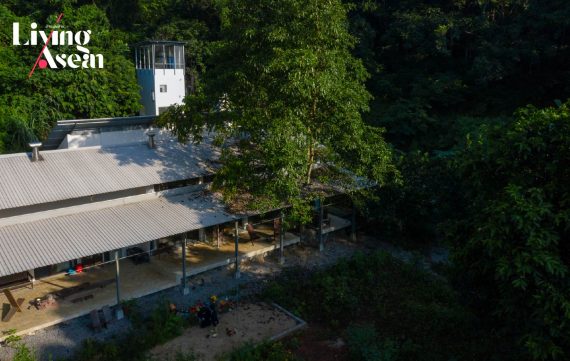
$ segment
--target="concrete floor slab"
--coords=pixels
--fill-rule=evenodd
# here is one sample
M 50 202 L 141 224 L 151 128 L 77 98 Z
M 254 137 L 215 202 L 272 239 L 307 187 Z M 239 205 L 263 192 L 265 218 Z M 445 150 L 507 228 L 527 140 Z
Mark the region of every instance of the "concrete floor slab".
M 9 322 L 0 322 L 0 333 L 14 328 L 18 334 L 25 334 L 87 314 L 92 310 L 101 308 L 106 305 L 112 306 L 117 304 L 115 277 L 115 263 L 110 263 L 93 267 L 77 275 L 59 275 L 36 281 L 33 289 L 25 288 L 14 290 L 13 293 L 16 298 L 24 298 L 25 302 L 21 313 L 17 313 Z M 182 275 L 182 260 L 181 249 L 169 254 L 164 254 L 151 257 L 151 262 L 135 265 L 131 259 L 121 259 L 120 264 L 120 273 L 121 299 L 125 300 L 140 297 L 179 285 Z M 219 248 L 203 243 L 190 244 L 186 253 L 187 259 L 187 276 L 193 276 L 209 270 L 234 263 L 234 241 L 225 237 Z M 30 304 L 34 299 L 68 288 L 89 282 L 93 284 L 102 281 L 112 282 L 103 287 L 80 292 L 57 302 L 57 307 L 39 310 Z M 253 245 L 240 232 L 239 256 L 242 260 L 272 251 L 279 247 L 278 242 L 256 241 Z M 299 237 L 291 233 L 284 233 L 284 246 L 288 246 L 299 242 Z M 9 300 L 0 293 L 0 302 L 3 306 L 3 315 L 7 308 Z M 87 297 L 87 299 L 76 302 L 71 301 Z

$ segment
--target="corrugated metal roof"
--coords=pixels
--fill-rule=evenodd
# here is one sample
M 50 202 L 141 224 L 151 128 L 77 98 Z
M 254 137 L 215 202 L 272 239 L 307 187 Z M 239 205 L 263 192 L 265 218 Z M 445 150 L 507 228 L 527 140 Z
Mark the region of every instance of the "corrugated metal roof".
M 174 140 L 158 142 L 156 149 L 151 149 L 143 144 L 132 146 L 121 146 L 105 148 L 100 147 L 47 151 L 40 152 L 44 161 L 32 162 L 27 153 L 13 154 L 0 156 L 0 210 L 101 194 L 180 180 L 191 179 L 210 174 L 215 170 L 214 163 L 219 157 L 219 152 L 206 141 L 199 145 L 181 144 Z
M 23 271 L 54 264 L 130 246 L 157 239 L 235 220 L 236 216 L 230 214 L 225 211 L 223 204 L 212 196 L 201 193 L 194 193 L 184 195 L 163 197 L 129 204 L 41 219 L 34 221 L 13 224 L 0 227 L 0 277 Z

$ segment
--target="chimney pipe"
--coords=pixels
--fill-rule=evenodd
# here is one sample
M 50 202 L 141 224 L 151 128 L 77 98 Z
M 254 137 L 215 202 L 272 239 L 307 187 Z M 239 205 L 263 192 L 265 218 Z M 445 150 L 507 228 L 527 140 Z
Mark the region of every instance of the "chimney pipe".
M 41 142 L 31 142 L 33 143 L 29 143 L 29 145 L 32 149 L 32 159 L 31 157 L 32 162 L 43 160 L 39 152 L 39 147 L 43 146 Z
M 155 130 L 151 128 L 147 133 L 148 139 L 148 145 L 150 149 L 154 149 L 155 148 L 155 144 L 154 137 L 156 136 L 156 132 Z

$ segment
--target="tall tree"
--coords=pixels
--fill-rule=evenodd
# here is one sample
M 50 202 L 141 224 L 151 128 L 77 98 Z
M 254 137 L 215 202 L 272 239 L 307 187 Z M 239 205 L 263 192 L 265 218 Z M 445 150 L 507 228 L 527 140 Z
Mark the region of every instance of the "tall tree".
M 454 256 L 463 287 L 472 292 L 470 299 L 500 334 L 518 339 L 532 358 L 538 360 L 567 359 L 570 355 L 570 115 L 570 102 L 555 108 L 537 109 L 530 106 L 519 111 L 512 125 L 488 129 L 480 138 L 469 145 L 460 159 L 459 170 L 463 180 L 467 209 L 452 234 Z
M 180 138 L 200 141 L 204 128 L 215 132 L 223 149 L 222 158 L 223 167 L 217 176 L 215 184 L 221 188 L 228 200 L 235 201 L 243 195 L 252 195 L 249 205 L 256 208 L 273 206 L 283 202 L 300 205 L 299 198 L 312 199 L 315 182 L 339 182 L 347 189 L 356 189 L 357 175 L 382 183 L 395 173 L 391 160 L 391 150 L 384 140 L 381 129 L 365 126 L 360 115 L 367 110 L 371 97 L 363 85 L 368 76 L 361 62 L 351 54 L 356 39 L 348 32 L 347 7 L 338 0 L 281 0 L 269 2 L 262 0 L 238 0 L 229 2 L 221 9 L 223 38 L 209 62 L 210 66 L 198 91 L 186 99 L 184 106 L 171 108 L 162 118 Z

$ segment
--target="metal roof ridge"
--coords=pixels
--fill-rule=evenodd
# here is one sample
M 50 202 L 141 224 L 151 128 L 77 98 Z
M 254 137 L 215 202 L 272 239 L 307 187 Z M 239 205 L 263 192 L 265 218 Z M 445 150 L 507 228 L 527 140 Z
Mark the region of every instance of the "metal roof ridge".
M 43 154 L 48 153 L 48 154 L 53 153 L 57 153 L 73 151 L 84 150 L 89 150 L 104 149 L 99 145 L 95 146 L 84 147 L 74 148 L 53 149 L 49 150 L 41 150 L 42 155 Z M 18 153 L 14 153 L 0 154 L 0 159 L 7 158 L 22 156 L 30 157 L 31 152 L 20 152 Z
M 41 220 L 59 217 L 99 210 L 109 208 L 113 208 L 162 198 L 166 198 L 170 200 L 174 200 L 181 199 L 193 194 L 197 193 L 207 188 L 203 183 L 200 187 L 194 186 L 188 186 L 177 189 L 149 193 L 96 202 L 65 207 L 43 211 L 33 213 L 29 213 L 5 218 L 0 218 L 0 228 L 7 226 L 18 224 L 33 222 Z

